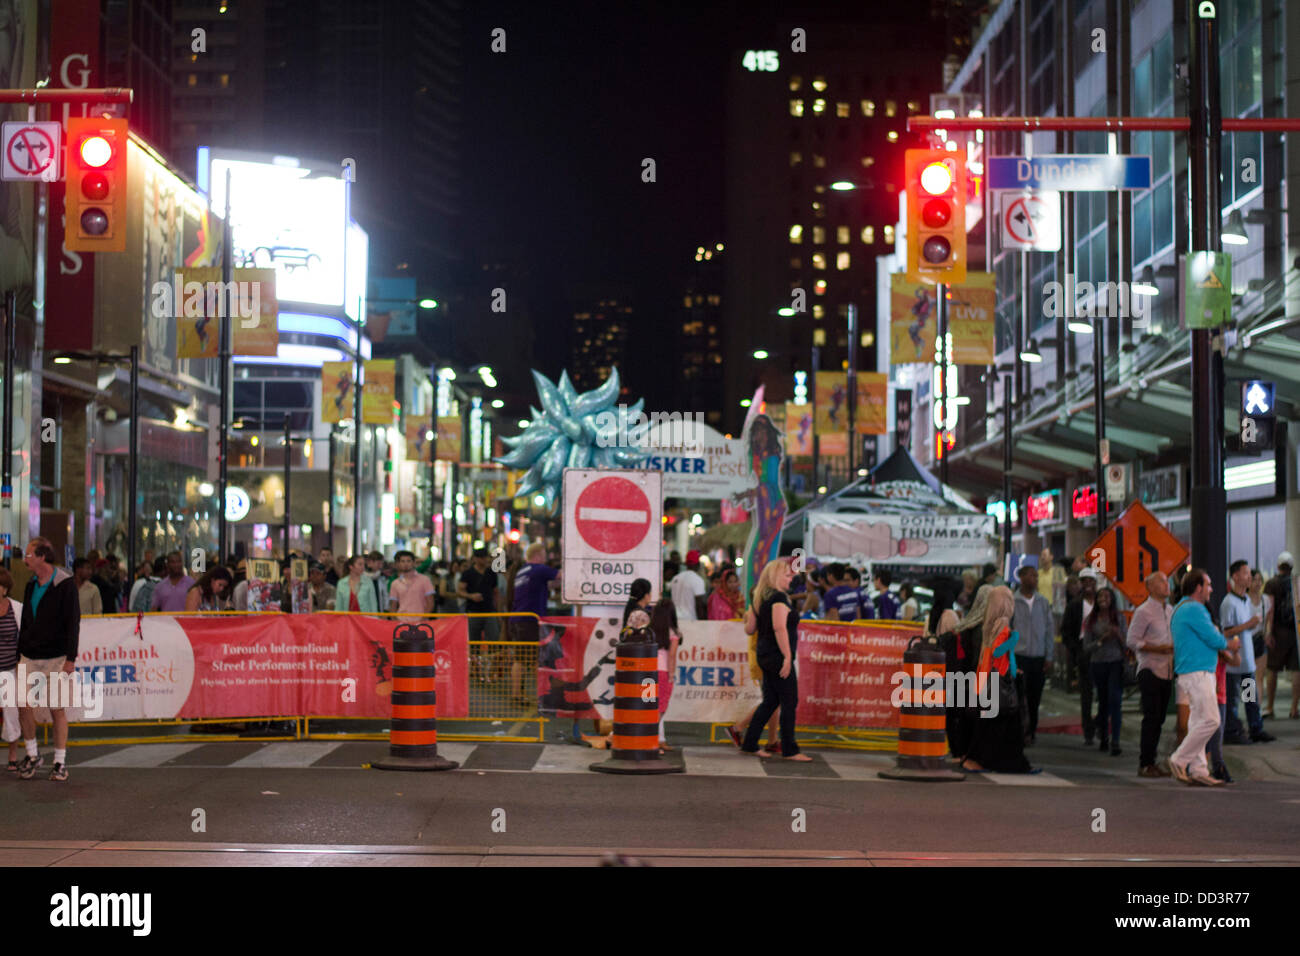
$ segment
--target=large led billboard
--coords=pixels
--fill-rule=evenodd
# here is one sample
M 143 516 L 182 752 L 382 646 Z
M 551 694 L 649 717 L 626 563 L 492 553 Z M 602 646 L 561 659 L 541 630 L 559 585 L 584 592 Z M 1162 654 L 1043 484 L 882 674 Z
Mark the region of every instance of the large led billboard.
M 345 305 L 345 276 L 346 196 L 341 167 L 282 156 L 204 147 L 200 149 L 198 167 L 201 188 L 210 196 L 212 211 L 219 216 L 225 213 L 227 176 L 229 172 L 234 265 L 276 269 L 276 291 L 280 302 L 309 303 L 338 308 Z

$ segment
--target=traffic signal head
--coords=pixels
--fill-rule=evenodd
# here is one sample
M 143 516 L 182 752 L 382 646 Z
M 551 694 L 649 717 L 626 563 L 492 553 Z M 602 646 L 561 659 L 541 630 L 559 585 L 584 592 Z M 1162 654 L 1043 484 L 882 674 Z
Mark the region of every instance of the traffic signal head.
M 966 181 L 965 158 L 963 154 L 944 150 L 912 149 L 905 152 L 905 172 L 907 212 L 907 277 L 910 282 L 958 284 L 966 279 L 966 238 L 965 219 Z
M 71 251 L 98 252 L 124 251 L 126 236 L 127 151 L 128 125 L 125 119 L 84 118 L 70 117 L 68 121 L 66 154 L 65 247 Z

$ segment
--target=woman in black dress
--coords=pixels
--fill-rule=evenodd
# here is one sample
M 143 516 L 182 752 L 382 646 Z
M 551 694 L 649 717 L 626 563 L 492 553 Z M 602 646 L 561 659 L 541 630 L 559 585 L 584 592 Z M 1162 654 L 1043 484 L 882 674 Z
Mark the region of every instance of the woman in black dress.
M 762 672 L 763 699 L 748 726 L 741 752 L 770 757 L 775 755 L 757 748 L 763 727 L 776 709 L 780 708 L 781 750 L 784 759 L 805 762 L 812 759 L 799 751 L 794 734 L 798 695 L 796 662 L 798 614 L 793 608 L 788 592 L 793 576 L 790 558 L 777 558 L 764 567 L 753 593 L 753 605 L 757 610 L 756 658 Z
M 1020 711 L 1021 705 L 1015 686 L 1014 640 L 1009 629 L 1014 611 L 1014 597 L 1008 587 L 986 587 L 987 601 L 982 624 L 982 638 L 978 668 L 979 682 L 992 687 L 990 709 L 997 707 L 996 716 L 981 714 L 975 719 L 970 749 L 960 768 L 966 772 L 1035 773 L 1024 754 L 1024 737 Z

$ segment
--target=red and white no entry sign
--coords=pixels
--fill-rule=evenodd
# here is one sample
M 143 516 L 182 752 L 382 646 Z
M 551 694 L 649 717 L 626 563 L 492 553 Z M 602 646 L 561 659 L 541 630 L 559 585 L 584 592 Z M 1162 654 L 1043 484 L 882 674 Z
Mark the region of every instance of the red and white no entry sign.
M 612 476 L 599 479 L 586 487 L 579 495 L 576 504 L 575 524 L 578 531 L 587 544 L 598 551 L 608 554 L 622 554 L 636 548 L 650 530 L 651 508 L 647 496 L 636 484 L 624 478 Z

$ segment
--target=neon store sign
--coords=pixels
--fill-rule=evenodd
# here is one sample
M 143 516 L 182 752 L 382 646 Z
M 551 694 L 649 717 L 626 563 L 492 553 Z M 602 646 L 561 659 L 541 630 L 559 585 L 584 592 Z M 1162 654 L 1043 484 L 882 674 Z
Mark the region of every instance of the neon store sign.
M 1058 489 L 1047 492 L 1029 495 L 1027 499 L 1026 506 L 1027 521 L 1030 526 L 1053 524 L 1057 523 L 1062 519 L 1061 498 L 1061 493 Z

